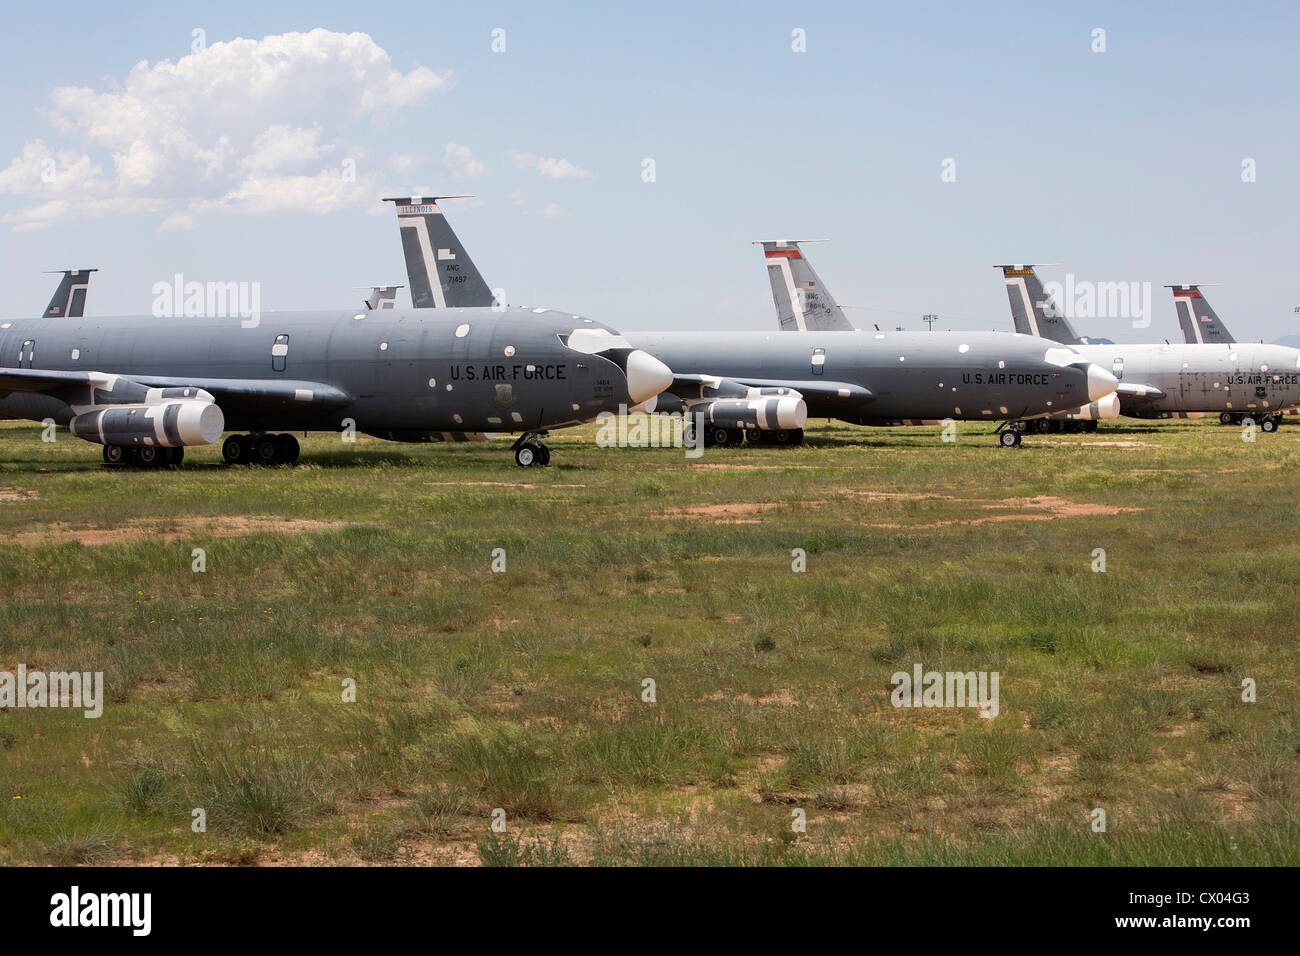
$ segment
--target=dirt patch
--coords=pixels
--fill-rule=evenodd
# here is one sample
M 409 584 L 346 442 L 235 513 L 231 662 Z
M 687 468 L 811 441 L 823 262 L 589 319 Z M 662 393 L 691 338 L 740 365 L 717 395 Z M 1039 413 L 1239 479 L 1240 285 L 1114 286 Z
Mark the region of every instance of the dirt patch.
M 1015 498 L 996 501 L 983 501 L 971 500 L 971 504 L 987 509 L 1015 509 L 1013 513 L 970 518 L 948 519 L 919 524 L 877 523 L 869 526 L 893 529 L 919 529 L 958 525 L 975 525 L 987 523 L 1054 520 L 1062 518 L 1092 516 L 1110 516 L 1141 512 L 1143 508 L 1074 502 L 1051 496 L 1039 496 L 1031 498 Z
M 34 500 L 38 497 L 35 492 L 18 489 L 0 489 L 0 502 L 9 502 Z
M 1119 447 L 1123 448 L 1144 447 L 1159 447 L 1153 443 L 1136 440 L 1099 440 L 1095 441 L 1055 441 L 1051 444 L 1062 445 L 1073 445 L 1087 447 Z
M 295 534 L 332 529 L 343 526 L 344 522 L 307 519 L 292 519 L 274 516 L 230 516 L 187 519 L 133 519 L 116 528 L 73 528 L 67 525 L 56 523 L 40 531 L 24 531 L 10 536 L 10 542 L 22 546 L 27 546 L 74 541 L 86 546 L 92 546 L 147 539 L 165 543 L 184 538 L 208 537 L 212 538 L 245 536 L 255 534 Z

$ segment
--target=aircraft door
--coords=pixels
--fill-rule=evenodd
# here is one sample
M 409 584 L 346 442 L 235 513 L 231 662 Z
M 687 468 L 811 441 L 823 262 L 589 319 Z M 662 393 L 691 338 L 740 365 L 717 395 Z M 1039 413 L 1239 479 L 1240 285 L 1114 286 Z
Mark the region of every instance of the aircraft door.
M 819 376 L 824 374 L 824 368 L 826 357 L 826 349 L 819 347 L 812 350 L 811 361 L 811 374 Z
M 273 371 L 280 372 L 286 371 L 287 365 L 287 357 L 289 346 L 289 335 L 285 334 L 278 334 L 271 349 L 272 365 Z
M 1112 372 L 1117 379 L 1122 380 L 1125 366 L 1125 362 L 1123 357 L 1117 357 L 1113 360 L 1112 367 Z
M 34 360 L 35 342 L 31 339 L 27 339 L 21 344 L 18 362 L 18 367 L 30 369 L 34 367 Z

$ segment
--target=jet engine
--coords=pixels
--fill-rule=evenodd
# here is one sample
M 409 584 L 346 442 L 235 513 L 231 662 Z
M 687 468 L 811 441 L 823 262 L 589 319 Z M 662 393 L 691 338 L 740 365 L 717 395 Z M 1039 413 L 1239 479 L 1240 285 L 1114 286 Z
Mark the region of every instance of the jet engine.
M 211 444 L 219 439 L 225 429 L 224 415 L 211 394 L 200 389 L 169 389 L 148 389 L 144 402 L 81 407 L 69 423 L 69 430 L 77 437 L 97 444 L 136 448 L 144 446 L 174 447 Z

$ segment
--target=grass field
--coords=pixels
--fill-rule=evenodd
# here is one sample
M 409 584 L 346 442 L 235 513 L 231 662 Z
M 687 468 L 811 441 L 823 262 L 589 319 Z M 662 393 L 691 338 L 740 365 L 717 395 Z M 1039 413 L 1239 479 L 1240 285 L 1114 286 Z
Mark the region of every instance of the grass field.
M 419 447 L 311 436 L 297 469 L 225 469 L 216 448 L 192 449 L 181 471 L 134 473 L 102 470 L 98 449 L 65 435 L 46 445 L 36 424 L 0 424 L 0 669 L 103 671 L 107 699 L 100 719 L 58 709 L 0 711 L 0 863 L 755 863 L 1295 864 L 1300 861 L 1300 549 L 1296 536 L 1300 427 L 1242 442 L 1240 430 L 1206 422 L 1143 424 L 1122 420 L 1089 435 L 1029 437 L 1022 449 L 998 449 L 988 428 L 963 427 L 956 445 L 941 443 L 937 427 L 875 430 L 817 425 L 803 447 L 710 450 L 696 463 L 669 449 L 598 449 L 592 427 L 552 435 L 550 469 L 517 469 L 505 443 Z M 968 708 L 894 708 L 890 675 L 920 664 L 927 670 L 999 672 L 1000 713 L 988 720 Z M 806 550 L 806 572 L 792 571 L 794 548 Z M 1093 809 L 1106 810 L 1106 832 L 1093 832 Z M 494 835 L 489 818 L 500 808 L 508 829 Z M 203 808 L 207 832 L 192 831 L 193 809 Z M 791 831 L 793 811 L 805 811 L 806 833 Z M 491 570 L 495 548 L 505 549 L 505 572 Z M 1244 679 L 1255 681 L 1257 701 L 1242 701 Z M 1093 572 L 1095 548 L 1105 549 L 1106 572 Z M 206 572 L 194 572 L 194 548 L 206 551 Z

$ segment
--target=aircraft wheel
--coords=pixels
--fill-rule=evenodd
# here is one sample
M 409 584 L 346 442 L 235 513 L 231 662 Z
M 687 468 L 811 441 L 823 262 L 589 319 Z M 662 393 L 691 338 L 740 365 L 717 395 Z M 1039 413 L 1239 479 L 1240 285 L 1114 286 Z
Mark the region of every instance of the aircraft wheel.
M 1016 433 L 1021 434 L 1027 430 L 1028 426 L 1028 422 L 1022 420 L 1019 420 L 1008 423 L 1008 428 Z
M 1099 426 L 1097 421 L 1089 421 L 1085 423 L 1084 430 L 1089 433 L 1096 432 Z
M 249 460 L 249 449 L 243 436 L 231 435 L 223 442 L 222 453 L 225 463 L 229 465 L 236 465 L 247 464 Z
M 1232 413 L 1224 411 L 1220 413 L 1219 420 L 1222 425 L 1228 425 L 1233 424 L 1234 417 Z
M 539 446 L 540 455 L 538 463 L 542 466 L 548 466 L 550 462 L 550 454 L 549 447 L 543 444 Z
M 706 444 L 718 447 L 726 447 L 738 444 L 743 440 L 743 430 L 717 426 L 709 428 L 706 432 Z
M 1034 421 L 1033 426 L 1036 431 L 1041 434 L 1047 433 L 1051 431 L 1054 423 L 1047 419 L 1038 419 Z
M 800 445 L 803 443 L 805 434 L 803 428 L 791 429 L 789 433 L 790 434 L 789 445 L 794 446 Z
M 118 445 L 105 445 L 103 448 L 103 460 L 106 465 L 113 467 L 118 467 L 127 463 L 129 457 L 128 450 L 122 446 Z
M 1018 431 L 1008 428 L 999 433 L 999 442 L 1002 447 L 1016 447 L 1020 445 L 1022 440 L 1022 436 Z
M 177 446 L 163 449 L 163 467 L 175 468 L 180 466 L 183 463 L 185 451 L 183 446 Z
M 300 455 L 300 444 L 293 435 L 282 434 L 275 436 L 277 451 L 276 460 L 278 464 L 292 465 L 296 463 Z
M 1260 421 L 1259 426 L 1262 431 L 1266 433 L 1271 433 L 1277 430 L 1277 423 L 1275 419 L 1271 417 L 1266 417 Z
M 521 467 L 530 467 L 541 464 L 542 450 L 542 446 L 529 442 L 520 445 L 515 452 L 516 463 Z
M 751 443 L 758 444 L 766 444 L 772 441 L 779 443 L 784 443 L 780 436 L 785 433 L 780 430 L 772 432 L 761 429 L 751 429 L 746 432 L 746 440 Z
M 260 465 L 272 465 L 278 463 L 278 451 L 279 447 L 275 435 L 264 435 L 251 440 L 251 447 L 252 451 L 251 460 Z
M 159 466 L 162 458 L 161 451 L 157 446 L 149 445 L 145 445 L 132 449 L 131 464 L 140 468 L 153 468 Z

